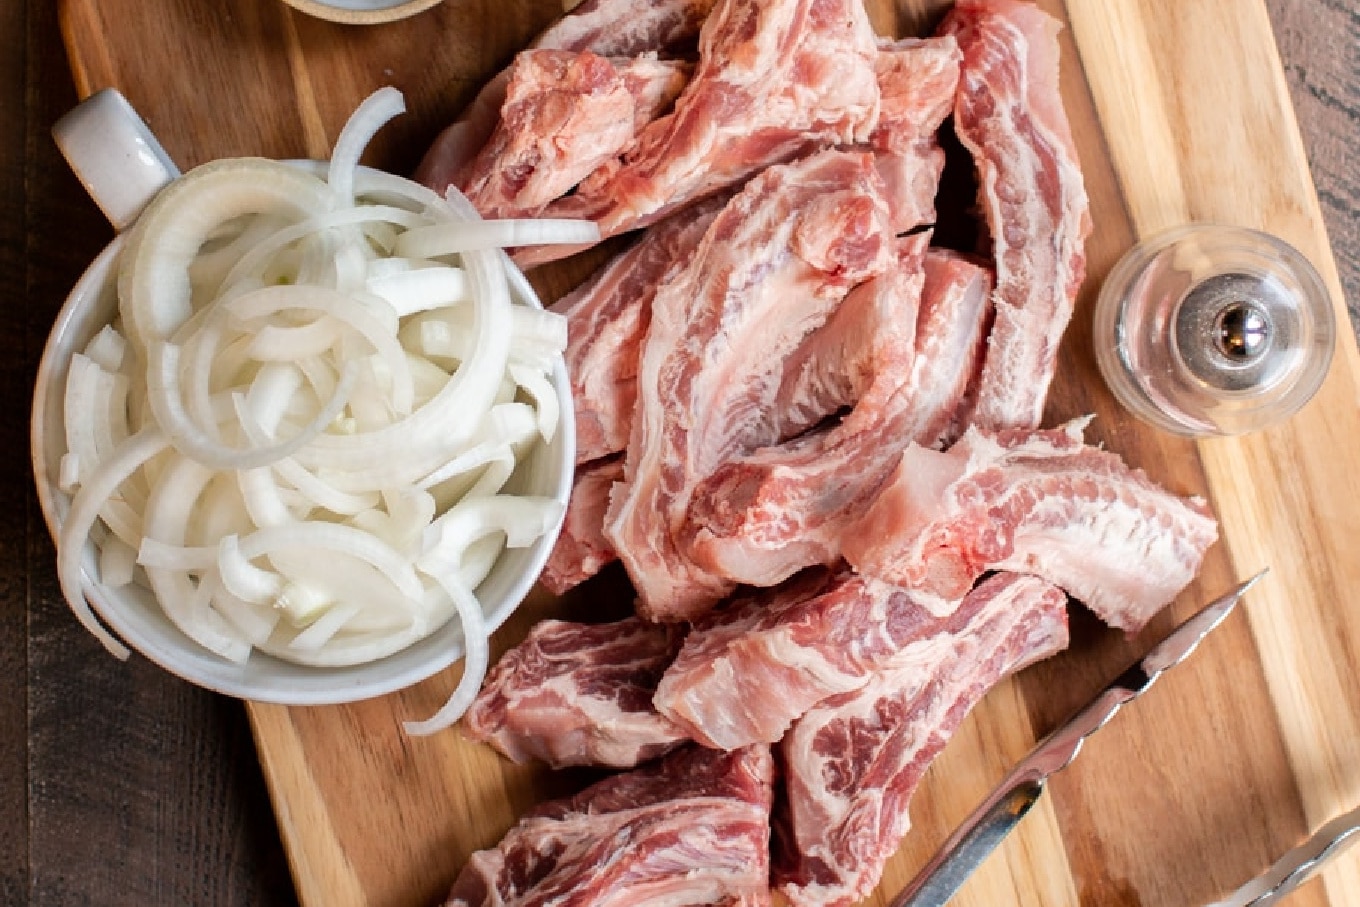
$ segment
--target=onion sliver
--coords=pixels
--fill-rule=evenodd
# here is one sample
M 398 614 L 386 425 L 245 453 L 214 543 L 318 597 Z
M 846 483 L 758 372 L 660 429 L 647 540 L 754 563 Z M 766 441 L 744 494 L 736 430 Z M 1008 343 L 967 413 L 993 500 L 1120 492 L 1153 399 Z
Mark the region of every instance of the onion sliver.
M 330 209 L 334 200 L 326 184 L 298 168 L 262 158 L 241 158 L 205 163 L 163 189 L 142 214 L 131 232 L 121 260 L 119 282 L 120 313 L 128 340 L 143 352 L 153 341 L 166 339 L 192 315 L 189 267 L 209 234 L 223 223 L 246 214 L 266 212 L 302 220 Z
M 600 242 L 599 228 L 591 221 L 538 219 L 534 220 L 493 220 L 477 222 L 447 223 L 410 229 L 398 237 L 394 250 L 400 257 L 435 258 L 477 250 L 497 250 L 507 247 L 560 244 L 567 245 Z
M 154 427 L 146 429 L 131 437 L 104 463 L 90 475 L 72 501 L 58 537 L 58 577 L 64 596 L 81 624 L 101 642 L 109 652 L 121 659 L 128 658 L 128 650 L 98 623 L 88 604 L 83 583 L 81 557 L 102 505 L 133 472 L 168 445 L 168 440 L 163 432 Z
M 463 673 L 456 688 L 446 703 L 432 716 L 426 720 L 403 723 L 404 731 L 413 736 L 427 736 L 450 727 L 458 721 L 473 702 L 485 677 L 489 662 L 489 636 L 480 602 L 458 577 L 440 574 L 436 578 L 454 601 L 462 626 L 464 639 Z

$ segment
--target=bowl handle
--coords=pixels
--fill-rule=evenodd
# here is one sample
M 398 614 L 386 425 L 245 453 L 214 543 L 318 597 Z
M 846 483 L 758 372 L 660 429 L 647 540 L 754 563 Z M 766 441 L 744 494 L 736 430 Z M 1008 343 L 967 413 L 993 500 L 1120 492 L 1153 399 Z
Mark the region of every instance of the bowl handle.
M 141 118 L 121 93 L 111 87 L 95 93 L 63 116 L 52 128 L 53 138 L 73 171 L 116 230 L 120 232 L 133 223 L 150 200 L 166 185 L 179 176 L 180 171 Z

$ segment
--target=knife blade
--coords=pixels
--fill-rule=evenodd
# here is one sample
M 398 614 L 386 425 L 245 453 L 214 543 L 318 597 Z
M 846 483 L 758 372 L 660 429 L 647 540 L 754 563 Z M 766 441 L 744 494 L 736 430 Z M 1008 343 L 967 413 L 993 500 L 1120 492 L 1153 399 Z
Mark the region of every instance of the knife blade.
M 1037 745 L 957 829 L 911 883 L 890 903 L 889 907 L 943 907 L 1042 795 L 1047 779 L 1075 759 L 1086 739 L 1110 721 L 1118 711 L 1150 688 L 1164 672 L 1185 660 L 1205 637 L 1227 617 L 1244 594 L 1265 574 L 1264 570 L 1199 611 L 1175 629 L 1140 660 L 1113 681 L 1097 697 Z

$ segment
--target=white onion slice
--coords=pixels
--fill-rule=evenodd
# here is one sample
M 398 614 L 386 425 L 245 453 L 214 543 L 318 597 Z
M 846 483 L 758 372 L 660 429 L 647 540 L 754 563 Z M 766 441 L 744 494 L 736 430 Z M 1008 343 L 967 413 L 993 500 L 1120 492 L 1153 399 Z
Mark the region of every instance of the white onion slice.
M 464 639 L 463 673 L 456 688 L 446 703 L 430 718 L 420 721 L 403 722 L 404 731 L 413 736 L 428 736 L 450 727 L 458 721 L 474 701 L 484 679 L 489 663 L 489 636 L 480 602 L 456 575 L 436 574 L 435 578 L 453 600 L 460 618 Z
M 402 92 L 389 86 L 381 88 L 369 95 L 352 114 L 338 137 L 333 150 L 327 177 L 328 182 L 338 198 L 347 204 L 353 201 L 355 175 L 362 153 L 378 130 L 389 121 L 407 110 Z
M 110 653 L 121 659 L 127 659 L 128 650 L 98 623 L 86 600 L 81 559 L 88 539 L 103 504 L 134 471 L 168 445 L 168 439 L 159 429 L 148 428 L 129 438 L 110 458 L 89 476 L 73 499 L 58 536 L 58 575 L 63 594 L 80 623 L 100 641 Z
M 489 220 L 477 222 L 446 223 L 410 229 L 398 237 L 394 250 L 398 256 L 417 258 L 437 258 L 466 252 L 536 245 L 571 245 L 600 242 L 599 228 L 592 221 L 543 219 Z

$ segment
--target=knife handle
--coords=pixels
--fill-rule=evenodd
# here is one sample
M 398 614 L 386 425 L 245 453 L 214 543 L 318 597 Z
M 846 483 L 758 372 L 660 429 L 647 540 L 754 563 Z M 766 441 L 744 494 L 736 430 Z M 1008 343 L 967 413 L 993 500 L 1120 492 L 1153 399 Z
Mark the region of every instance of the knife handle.
M 1038 800 L 1044 790 L 1044 779 L 1018 778 L 1013 784 L 1002 787 L 972 813 L 921 871 L 913 882 L 890 903 L 888 907 L 943 907 L 977 868 L 995 849 Z

